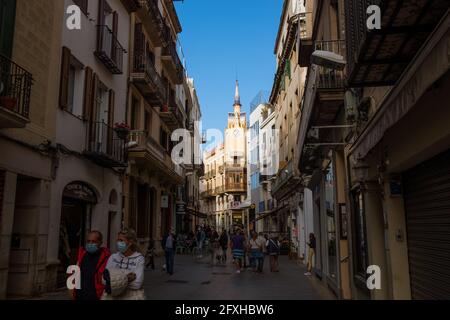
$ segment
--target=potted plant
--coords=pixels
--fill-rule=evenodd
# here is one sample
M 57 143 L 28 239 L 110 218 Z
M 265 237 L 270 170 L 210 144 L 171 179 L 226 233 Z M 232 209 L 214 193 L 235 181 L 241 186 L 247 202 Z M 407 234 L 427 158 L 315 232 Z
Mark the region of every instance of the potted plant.
M 162 112 L 164 113 L 169 112 L 169 106 L 166 104 L 164 104 L 161 109 Z
M 17 98 L 10 96 L 0 96 L 0 106 L 14 111 L 15 109 L 16 111 L 17 103 Z
M 120 139 L 124 140 L 127 139 L 128 136 L 130 131 L 130 127 L 125 123 L 124 122 L 120 123 L 116 123 L 114 129 Z

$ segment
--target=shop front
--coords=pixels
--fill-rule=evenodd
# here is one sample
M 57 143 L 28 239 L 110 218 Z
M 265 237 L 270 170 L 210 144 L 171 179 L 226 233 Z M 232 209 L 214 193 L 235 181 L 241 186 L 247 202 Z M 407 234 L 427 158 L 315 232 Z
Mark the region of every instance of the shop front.
M 87 234 L 91 229 L 93 208 L 97 202 L 96 192 L 88 184 L 78 181 L 70 183 L 66 186 L 63 192 L 61 212 L 60 233 L 58 256 L 60 263 L 58 268 L 57 281 L 57 288 L 63 288 L 66 284 L 66 271 L 68 266 L 76 264 L 77 261 L 78 249 L 85 244 Z

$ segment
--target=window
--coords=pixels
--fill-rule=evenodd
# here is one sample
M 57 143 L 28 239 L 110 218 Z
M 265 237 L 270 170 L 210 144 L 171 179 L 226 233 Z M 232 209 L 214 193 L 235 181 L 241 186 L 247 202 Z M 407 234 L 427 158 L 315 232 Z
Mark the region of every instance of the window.
M 354 248 L 355 252 L 354 257 L 355 257 L 354 262 L 355 276 L 365 283 L 366 276 L 366 272 L 368 265 L 367 255 L 366 234 L 366 230 L 364 197 L 362 192 L 359 187 L 352 192 L 352 202 L 354 213 L 354 225 L 355 241 Z
M 63 47 L 62 56 L 62 63 L 60 79 L 60 95 L 59 100 L 60 108 L 73 114 L 81 117 L 83 114 L 83 89 L 84 91 L 83 74 L 84 66 L 77 58 L 72 55 L 70 50 L 66 47 Z
M 12 53 L 13 41 L 14 37 L 16 9 L 16 1 L 2 1 L 0 3 L 0 54 L 2 54 L 9 58 L 11 57 Z
M 151 114 L 150 112 L 146 110 L 145 112 L 144 119 L 144 130 L 148 133 L 150 133 L 151 127 L 151 123 L 152 119 Z
M 138 117 L 139 109 L 139 101 L 137 98 L 133 97 L 132 99 L 131 110 L 131 115 L 130 121 L 131 129 L 134 130 L 138 130 L 138 123 L 139 115 Z
M 160 143 L 163 148 L 168 151 L 169 150 L 168 135 L 166 131 L 161 126 L 160 135 Z

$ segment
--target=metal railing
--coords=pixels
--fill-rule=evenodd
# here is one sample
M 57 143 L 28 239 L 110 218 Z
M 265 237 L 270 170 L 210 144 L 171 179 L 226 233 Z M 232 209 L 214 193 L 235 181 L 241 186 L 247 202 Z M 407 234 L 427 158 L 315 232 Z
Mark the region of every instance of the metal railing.
M 345 75 L 344 70 L 336 70 L 320 66 L 318 66 L 318 88 L 327 89 L 340 88 L 344 88 L 345 81 Z M 315 41 L 315 50 L 319 50 L 331 52 L 338 54 L 344 57 L 346 54 L 345 50 L 346 46 L 344 40 L 330 40 L 326 41 Z
M 163 47 L 162 52 L 162 56 L 170 56 L 176 68 L 176 72 L 179 79 L 183 79 L 183 66 L 179 57 L 176 47 L 175 43 L 171 41 L 168 39 L 169 43 L 165 46 Z
M 280 172 L 276 179 L 273 181 L 272 186 L 272 192 L 276 192 L 277 191 L 290 179 L 294 176 L 294 169 L 293 162 L 291 159 L 284 168 L 280 169 Z
M 368 7 L 371 5 L 380 5 L 382 0 L 346 0 L 345 3 L 346 38 L 346 43 L 348 48 L 347 55 L 347 63 L 348 75 L 352 74 L 361 51 L 366 39 L 368 31 L 367 24 L 367 16 L 366 12 Z
M 245 191 L 247 187 L 246 183 L 237 183 L 227 182 L 225 186 L 225 190 L 228 191 L 232 192 L 235 191 Z
M 116 36 L 110 28 L 106 25 L 97 25 L 98 31 L 98 38 L 97 49 L 95 54 L 105 65 L 113 74 L 121 74 L 123 69 L 123 55 L 125 51 L 123 47 L 118 40 Z
M 159 10 L 158 4 L 159 0 L 140 0 L 141 7 L 146 9 L 150 17 L 150 19 L 157 28 L 160 40 L 161 40 L 164 46 L 168 44 L 168 40 L 170 36 L 170 31 L 165 22 L 165 20 L 161 13 L 160 8 Z
M 120 167 L 126 165 L 126 149 L 125 147 L 126 143 L 125 139 L 120 138 L 115 130 L 107 124 L 103 122 L 90 122 L 87 127 L 87 135 L 86 152 L 95 157 L 100 161 L 108 165 Z
M 133 71 L 136 73 L 145 73 L 146 76 L 152 83 L 161 95 L 163 101 L 165 101 L 167 96 L 165 88 L 161 78 L 155 67 L 154 63 L 151 58 L 144 53 L 140 53 L 135 51 L 134 58 Z
M 27 71 L 6 57 L 0 54 L 0 106 L 10 110 L 28 119 L 29 115 L 30 99 L 32 83 L 32 75 Z

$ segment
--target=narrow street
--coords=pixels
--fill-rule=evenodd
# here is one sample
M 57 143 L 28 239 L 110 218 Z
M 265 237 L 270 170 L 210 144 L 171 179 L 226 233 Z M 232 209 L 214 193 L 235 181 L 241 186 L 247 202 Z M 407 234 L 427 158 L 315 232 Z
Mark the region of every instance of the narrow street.
M 334 299 L 329 293 L 316 279 L 304 276 L 305 268 L 284 256 L 280 257 L 280 273 L 271 273 L 266 259 L 264 274 L 257 274 L 248 269 L 240 274 L 236 274 L 233 266 L 230 261 L 225 265 L 211 267 L 208 256 L 198 261 L 190 255 L 177 255 L 175 261 L 175 272 L 172 277 L 162 271 L 163 259 L 157 259 L 155 271 L 147 271 L 145 277 L 145 287 L 147 299 L 152 300 L 273 300 L 303 300 Z
M 155 262 L 156 267 L 154 271 L 148 269 L 145 274 L 145 290 L 147 300 L 331 300 L 336 298 L 323 285 L 317 278 L 304 276 L 306 271 L 305 267 L 291 260 L 286 256 L 280 256 L 280 273 L 270 273 L 268 260 L 265 261 L 264 274 L 253 273 L 250 269 L 237 275 L 230 259 L 226 265 L 218 265 L 211 267 L 208 256 L 198 260 L 189 254 L 176 256 L 174 275 L 170 276 L 163 270 L 164 258 L 158 257 Z M 70 300 L 66 290 L 61 291 L 45 294 L 35 298 L 32 300 Z

